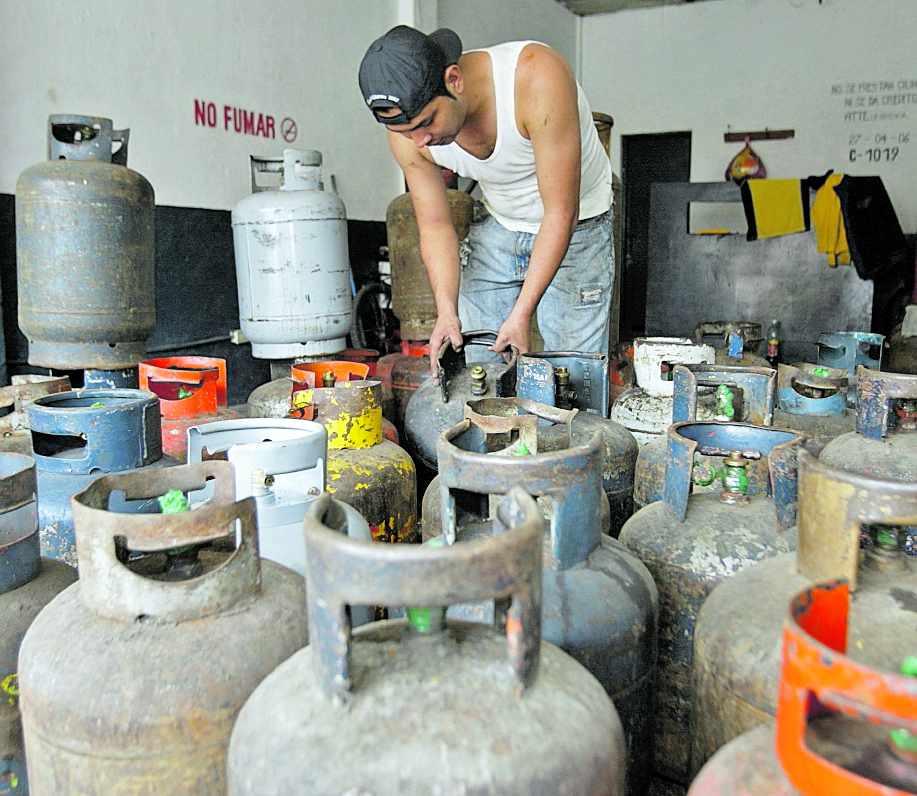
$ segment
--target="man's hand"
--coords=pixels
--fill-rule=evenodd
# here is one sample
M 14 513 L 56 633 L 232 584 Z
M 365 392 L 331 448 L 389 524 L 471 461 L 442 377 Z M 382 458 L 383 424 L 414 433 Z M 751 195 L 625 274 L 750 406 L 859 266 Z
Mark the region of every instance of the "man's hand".
M 505 352 L 510 344 L 515 345 L 521 354 L 528 353 L 530 346 L 531 322 L 531 316 L 514 309 L 500 327 L 495 342 L 488 349 L 495 352 Z
M 439 385 L 438 362 L 437 355 L 444 341 L 449 340 L 457 351 L 461 350 L 463 343 L 461 323 L 457 315 L 451 314 L 445 316 L 441 315 L 438 317 L 429 341 L 431 374 L 435 385 Z

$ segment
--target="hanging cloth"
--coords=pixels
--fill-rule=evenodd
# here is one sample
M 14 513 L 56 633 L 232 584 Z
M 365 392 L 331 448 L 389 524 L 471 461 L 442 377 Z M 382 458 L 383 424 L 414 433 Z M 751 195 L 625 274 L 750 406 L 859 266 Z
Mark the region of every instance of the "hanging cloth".
M 811 219 L 816 231 L 818 252 L 827 253 L 827 264 L 832 267 L 841 264 L 850 264 L 851 258 L 841 208 L 840 200 L 834 189 L 845 176 L 831 173 L 817 192 L 811 208 Z
M 913 256 L 909 254 L 908 244 L 882 180 L 880 176 L 854 176 L 846 175 L 834 189 L 839 199 L 851 257 L 851 261 L 861 279 L 872 279 L 887 270 L 901 274 L 913 272 Z
M 800 179 L 755 179 L 740 182 L 740 191 L 748 227 L 747 240 L 751 241 L 802 232 L 810 230 L 810 221 L 808 197 L 808 189 Z

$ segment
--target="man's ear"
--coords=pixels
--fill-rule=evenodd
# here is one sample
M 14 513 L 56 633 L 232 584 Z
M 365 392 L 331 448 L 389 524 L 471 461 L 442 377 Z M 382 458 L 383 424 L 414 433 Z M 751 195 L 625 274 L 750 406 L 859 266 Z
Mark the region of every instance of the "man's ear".
M 446 68 L 444 75 L 445 84 L 448 90 L 456 97 L 460 95 L 464 90 L 464 79 L 463 74 L 460 68 L 457 64 L 452 64 Z

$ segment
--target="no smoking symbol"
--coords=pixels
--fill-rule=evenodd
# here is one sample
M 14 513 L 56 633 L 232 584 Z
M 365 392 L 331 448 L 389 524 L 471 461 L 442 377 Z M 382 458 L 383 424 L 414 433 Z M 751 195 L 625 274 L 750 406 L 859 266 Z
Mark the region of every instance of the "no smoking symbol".
M 284 140 L 289 143 L 295 141 L 297 134 L 297 126 L 294 120 L 286 116 L 281 123 L 281 133 Z

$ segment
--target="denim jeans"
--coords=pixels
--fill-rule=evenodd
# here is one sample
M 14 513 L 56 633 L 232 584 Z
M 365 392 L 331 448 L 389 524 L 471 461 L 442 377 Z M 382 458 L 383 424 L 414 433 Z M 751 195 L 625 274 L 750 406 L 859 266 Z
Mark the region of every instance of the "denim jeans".
M 579 222 L 573 234 L 566 255 L 537 308 L 538 326 L 546 349 L 608 354 L 609 317 L 614 277 L 614 256 L 612 222 L 612 209 L 601 215 Z M 463 331 L 486 329 L 496 331 L 508 316 L 519 294 L 526 275 L 535 237 L 533 233 L 510 231 L 493 219 L 480 202 L 475 202 L 473 221 L 467 238 L 462 247 L 462 263 L 458 309 Z M 468 350 L 468 360 L 495 360 L 501 358 L 479 346 Z

